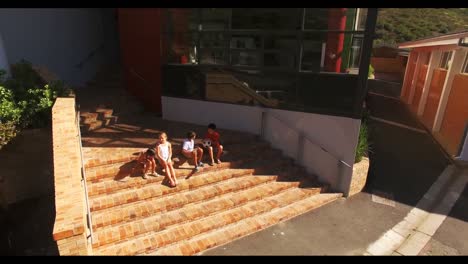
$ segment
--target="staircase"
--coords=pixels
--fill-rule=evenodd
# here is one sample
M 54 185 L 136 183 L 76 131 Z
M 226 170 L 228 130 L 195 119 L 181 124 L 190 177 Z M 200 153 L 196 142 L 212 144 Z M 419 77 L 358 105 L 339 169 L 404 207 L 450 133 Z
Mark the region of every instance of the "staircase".
M 329 192 L 329 186 L 318 181 L 317 177 L 309 174 L 291 159 L 283 156 L 281 152 L 250 134 L 220 129 L 226 154 L 222 156 L 222 164 L 206 165 L 197 172 L 193 171 L 193 165 L 179 154 L 186 131 L 191 130 L 202 136 L 207 127 L 164 120 L 148 114 L 126 115 L 121 110 L 118 115 L 110 105 L 94 107 L 90 106 L 93 111 L 82 112 L 82 138 L 84 162 L 93 230 L 93 241 L 92 246 L 94 255 L 193 255 L 224 244 L 307 212 L 339 198 L 343 194 Z M 139 151 L 155 144 L 158 133 L 162 130 L 166 131 L 173 146 L 173 158 L 179 183 L 174 189 L 169 187 L 163 182 L 164 176 L 149 177 L 143 180 L 141 173 L 131 171 Z M 158 167 L 157 172 L 163 176 L 163 171 Z
M 193 173 L 193 166 L 180 156 L 175 155 L 176 172 L 179 182 L 177 187 L 171 188 L 162 183 L 164 176 L 159 176 L 142 179 L 141 174 L 131 175 L 133 161 L 141 148 L 104 148 L 87 148 L 84 154 L 87 158 L 85 164 L 94 236 L 93 253 L 97 255 L 192 255 L 213 247 L 218 246 L 306 212 L 341 197 L 340 193 L 327 193 L 328 186 L 319 182 L 316 177 L 307 174 L 304 169 L 294 164 L 291 159 L 283 157 L 280 151 L 271 148 L 267 143 L 255 140 L 254 136 L 241 134 L 236 137 L 231 137 L 225 143 L 226 153 L 222 163 L 211 166 L 206 164 L 199 172 Z M 175 150 L 180 147 L 181 138 L 170 138 Z M 134 131 L 135 138 L 142 138 L 152 133 Z M 155 140 L 155 135 L 147 139 Z M 85 142 L 92 137 L 84 137 Z M 164 171 L 157 170 L 162 175 Z

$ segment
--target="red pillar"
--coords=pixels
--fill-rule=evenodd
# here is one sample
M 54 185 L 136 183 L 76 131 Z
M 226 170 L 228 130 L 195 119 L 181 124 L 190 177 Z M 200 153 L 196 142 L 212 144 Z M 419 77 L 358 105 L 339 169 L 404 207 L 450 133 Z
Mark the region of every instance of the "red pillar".
M 161 112 L 161 92 L 162 88 L 161 75 L 161 56 L 160 52 L 161 38 L 161 10 L 156 8 L 129 8 L 118 8 L 120 44 L 126 88 L 140 100 L 148 110 L 156 112 Z
M 326 49 L 324 66 L 326 72 L 340 72 L 342 60 L 341 56 L 343 51 L 344 41 L 344 33 L 336 33 L 328 32 L 327 35 Z M 347 8 L 330 8 L 328 12 L 328 30 L 346 30 L 346 12 Z

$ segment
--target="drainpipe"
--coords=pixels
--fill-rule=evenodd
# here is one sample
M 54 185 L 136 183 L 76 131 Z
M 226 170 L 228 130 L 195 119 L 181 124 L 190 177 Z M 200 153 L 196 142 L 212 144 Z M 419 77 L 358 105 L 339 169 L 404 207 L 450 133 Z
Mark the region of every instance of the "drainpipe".
M 0 69 L 6 70 L 7 74 L 7 76 L 9 76 L 10 68 L 9 70 L 9 65 L 7 57 L 5 48 L 4 47 L 3 41 L 1 33 L 0 34 Z

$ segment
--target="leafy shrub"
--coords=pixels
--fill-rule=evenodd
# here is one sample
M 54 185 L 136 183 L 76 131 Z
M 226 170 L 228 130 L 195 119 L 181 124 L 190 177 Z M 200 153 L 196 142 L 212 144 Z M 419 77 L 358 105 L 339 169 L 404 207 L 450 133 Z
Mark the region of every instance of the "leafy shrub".
M 15 103 L 13 93 L 11 90 L 6 88 L 2 86 L 0 86 L 0 122 L 5 123 L 5 122 L 9 122 L 11 121 L 15 123 L 19 122 L 22 114 L 22 109 Z
M 43 87 L 46 83 L 43 82 L 38 74 L 34 70 L 31 63 L 24 60 L 23 60 L 11 66 L 11 78 L 5 81 L 5 86 L 14 91 L 15 100 L 20 101 L 27 97 L 28 90 L 31 89 Z
M 10 121 L 8 122 L 0 122 L 0 149 L 5 145 L 13 138 L 16 136 L 17 130 L 17 129 L 14 122 Z
M 368 77 L 372 77 L 370 76 L 374 75 L 375 71 L 372 65 L 369 65 L 369 68 Z
M 369 148 L 368 141 L 368 130 L 367 123 L 362 121 L 359 134 L 357 149 L 356 147 L 355 163 L 360 162 L 364 156 L 367 156 Z
M 51 120 L 51 109 L 56 98 L 64 96 L 69 96 L 74 92 L 61 81 L 53 81 L 49 83 L 45 83 L 29 62 L 23 60 L 18 63 L 11 66 L 11 78 L 6 79 L 6 72 L 0 69 L 0 147 L 4 145 L 15 136 L 18 129 L 25 128 L 40 128 L 48 125 Z

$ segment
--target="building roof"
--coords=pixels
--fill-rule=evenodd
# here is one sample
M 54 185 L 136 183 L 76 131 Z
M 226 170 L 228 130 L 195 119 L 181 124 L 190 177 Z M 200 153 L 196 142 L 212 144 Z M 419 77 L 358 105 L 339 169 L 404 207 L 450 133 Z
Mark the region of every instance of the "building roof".
M 420 39 L 418 40 L 401 43 L 398 46 L 398 48 L 410 48 L 423 47 L 432 46 L 449 45 L 458 44 L 460 39 L 463 38 L 468 38 L 468 31 L 463 31 L 461 32 L 453 33 L 439 36 Z

